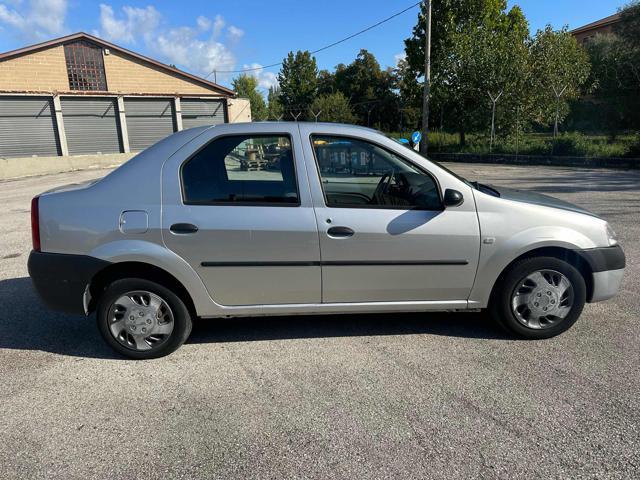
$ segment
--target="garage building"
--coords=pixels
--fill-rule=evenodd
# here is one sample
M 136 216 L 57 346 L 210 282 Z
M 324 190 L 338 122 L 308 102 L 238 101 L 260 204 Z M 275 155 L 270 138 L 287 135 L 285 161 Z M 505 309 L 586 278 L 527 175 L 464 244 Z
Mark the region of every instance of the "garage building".
M 85 33 L 78 33 L 39 44 L 0 54 L 0 158 L 21 157 L 119 153 L 140 151 L 171 133 L 196 126 L 251 120 L 248 100 L 236 98 L 233 91 L 202 78 L 182 71 Z

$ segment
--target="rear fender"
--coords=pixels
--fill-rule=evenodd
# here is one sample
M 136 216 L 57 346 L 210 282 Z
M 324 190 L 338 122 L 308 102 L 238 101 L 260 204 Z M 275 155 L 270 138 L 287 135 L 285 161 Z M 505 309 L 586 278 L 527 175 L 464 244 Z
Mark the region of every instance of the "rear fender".
M 213 309 L 220 308 L 212 299 L 199 276 L 187 262 L 170 250 L 158 244 L 141 240 L 120 240 L 101 245 L 90 252 L 90 256 L 113 263 L 128 262 L 140 262 L 152 265 L 165 271 L 175 277 L 185 288 L 190 295 L 198 316 L 209 315 Z

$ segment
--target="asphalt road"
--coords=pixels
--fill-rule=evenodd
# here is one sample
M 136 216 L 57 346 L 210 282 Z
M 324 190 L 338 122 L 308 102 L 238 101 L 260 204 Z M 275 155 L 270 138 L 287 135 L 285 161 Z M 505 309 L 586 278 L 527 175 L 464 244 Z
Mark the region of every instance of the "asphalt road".
M 619 296 L 612 301 L 587 306 L 579 322 L 567 333 L 547 341 L 517 341 L 506 336 L 480 314 L 441 314 L 271 318 L 198 321 L 189 342 L 168 358 L 136 363 L 115 356 L 98 336 L 93 319 L 53 313 L 41 306 L 27 277 L 26 262 L 30 248 L 29 201 L 34 194 L 54 186 L 101 176 L 105 171 L 90 171 L 0 182 L 0 472 L 1 479 L 22 478 L 223 478 L 640 478 L 640 172 L 536 167 L 469 166 L 454 164 L 450 167 L 469 178 L 546 193 L 580 204 L 607 218 L 616 230 L 627 254 L 627 274 Z

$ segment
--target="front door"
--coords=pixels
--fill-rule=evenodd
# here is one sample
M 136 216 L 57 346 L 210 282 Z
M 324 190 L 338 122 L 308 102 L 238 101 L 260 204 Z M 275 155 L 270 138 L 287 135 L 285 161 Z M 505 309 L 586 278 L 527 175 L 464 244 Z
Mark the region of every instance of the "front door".
M 302 137 L 310 139 L 305 151 L 316 163 L 315 168 L 309 170 L 312 183 L 320 180 L 321 189 L 313 191 L 316 209 L 322 259 L 322 299 L 324 303 L 406 301 L 465 302 L 473 285 L 479 253 L 479 228 L 472 194 L 466 185 L 456 186 L 465 192 L 465 205 L 445 210 L 441 203 L 442 187 L 433 174 L 390 149 L 363 138 L 315 133 L 310 125 L 308 134 Z
M 268 132 L 247 133 L 214 137 L 195 149 L 193 155 L 177 160 L 182 163 L 181 168 L 164 168 L 163 189 L 163 237 L 166 245 L 190 264 L 202 279 L 214 301 L 221 305 L 230 306 L 315 303 L 321 302 L 321 278 L 318 234 L 300 147 L 298 129 L 287 125 L 273 125 Z M 248 126 L 250 132 L 256 129 Z

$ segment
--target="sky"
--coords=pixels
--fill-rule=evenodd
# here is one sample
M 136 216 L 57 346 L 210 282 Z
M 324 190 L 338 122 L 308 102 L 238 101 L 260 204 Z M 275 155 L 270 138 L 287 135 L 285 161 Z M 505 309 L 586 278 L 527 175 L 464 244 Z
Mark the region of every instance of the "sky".
M 79 31 L 90 33 L 200 76 L 207 76 L 215 69 L 219 71 L 253 68 L 278 62 L 291 50 L 314 50 L 350 35 L 412 5 L 417 0 L 324 0 L 320 2 L 308 0 L 178 0 L 134 0 L 93 2 L 88 0 L 0 0 L 0 53 Z M 366 48 L 376 56 L 382 67 L 394 66 L 404 51 L 403 40 L 409 36 L 417 18 L 418 6 L 364 34 L 316 55 L 319 69 L 333 69 L 338 63 L 351 63 L 361 48 Z M 556 29 L 565 25 L 575 28 L 612 14 L 625 4 L 626 0 L 508 0 L 509 8 L 517 4 L 523 9 L 533 32 L 549 23 Z M 263 90 L 276 83 L 277 67 L 254 72 Z M 216 78 L 219 83 L 227 86 L 235 74 L 219 73 Z

